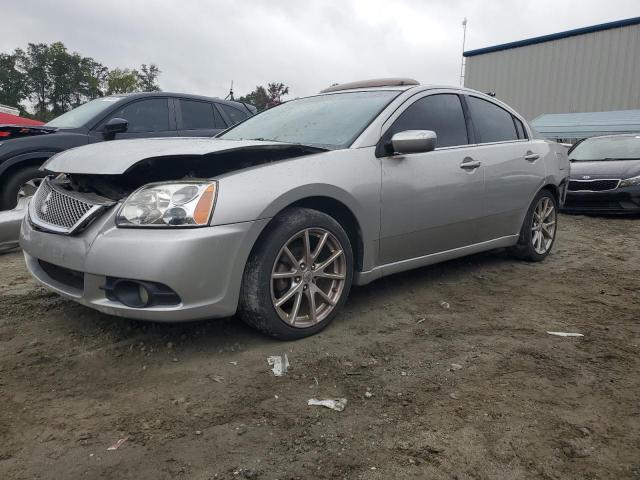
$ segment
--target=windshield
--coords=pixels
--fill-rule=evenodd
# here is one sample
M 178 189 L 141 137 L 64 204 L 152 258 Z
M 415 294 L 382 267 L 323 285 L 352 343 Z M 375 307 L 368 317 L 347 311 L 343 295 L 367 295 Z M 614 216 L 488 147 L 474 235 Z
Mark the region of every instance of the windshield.
M 640 159 L 640 135 L 632 136 L 605 137 L 588 139 L 579 144 L 570 154 L 569 158 L 573 161 L 591 161 L 614 160 L 623 160 Z
M 268 140 L 308 145 L 330 149 L 336 149 L 348 147 L 390 101 L 398 95 L 401 91 L 368 91 L 364 92 L 339 93 L 305 98 L 290 101 L 268 110 L 248 119 L 242 123 L 222 134 L 219 138 L 235 140 Z
M 59 116 L 46 124 L 46 126 L 61 128 L 78 128 L 84 125 L 92 119 L 121 99 L 123 97 L 112 96 L 108 97 L 104 97 L 93 100 Z

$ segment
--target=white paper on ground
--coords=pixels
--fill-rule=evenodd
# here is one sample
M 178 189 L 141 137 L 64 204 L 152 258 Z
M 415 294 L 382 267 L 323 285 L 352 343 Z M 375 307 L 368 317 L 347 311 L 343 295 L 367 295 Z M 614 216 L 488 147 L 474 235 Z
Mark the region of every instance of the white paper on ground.
M 308 405 L 323 406 L 340 412 L 344 410 L 347 403 L 347 398 L 329 399 L 325 399 L 321 400 L 313 398 L 308 400 Z
M 269 356 L 267 359 L 268 363 L 272 368 L 274 375 L 278 377 L 283 376 L 287 372 L 289 365 L 288 358 L 286 354 L 283 356 Z
M 579 333 L 563 332 L 557 332 L 547 331 L 548 334 L 557 336 L 566 337 L 583 337 L 584 335 Z

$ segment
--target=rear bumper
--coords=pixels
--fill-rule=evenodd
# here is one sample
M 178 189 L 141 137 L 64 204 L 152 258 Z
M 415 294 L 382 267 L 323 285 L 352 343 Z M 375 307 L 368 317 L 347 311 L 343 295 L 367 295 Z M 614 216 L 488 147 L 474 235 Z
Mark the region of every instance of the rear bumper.
M 564 205 L 562 210 L 567 212 L 584 213 L 610 213 L 615 214 L 636 213 L 640 213 L 640 186 L 628 187 L 602 192 L 568 192 Z

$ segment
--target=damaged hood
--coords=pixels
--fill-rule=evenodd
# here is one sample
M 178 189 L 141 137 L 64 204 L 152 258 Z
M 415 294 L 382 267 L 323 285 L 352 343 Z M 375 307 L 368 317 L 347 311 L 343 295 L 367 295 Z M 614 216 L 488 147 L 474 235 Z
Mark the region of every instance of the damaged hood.
M 326 151 L 323 149 L 279 142 L 244 140 L 224 140 L 212 138 L 175 137 L 165 138 L 122 140 L 92 144 L 62 152 L 52 157 L 41 168 L 54 172 L 76 174 L 119 175 L 124 173 L 140 161 L 153 158 L 172 157 L 194 157 L 226 152 L 240 151 L 283 150 L 294 148 L 298 150 L 302 148 L 319 152 Z

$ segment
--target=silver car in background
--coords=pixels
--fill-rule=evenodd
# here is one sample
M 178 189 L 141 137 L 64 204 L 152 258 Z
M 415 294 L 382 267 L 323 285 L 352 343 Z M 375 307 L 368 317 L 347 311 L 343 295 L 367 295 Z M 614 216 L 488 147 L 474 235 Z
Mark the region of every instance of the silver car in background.
M 412 80 L 394 79 L 338 85 L 313 96 L 292 100 L 249 119 L 214 138 L 186 138 L 131 140 L 91 145 L 59 153 L 44 166 L 58 175 L 45 179 L 33 199 L 21 228 L 21 242 L 29 272 L 42 284 L 64 296 L 108 314 L 155 321 L 177 321 L 229 316 L 238 312 L 245 321 L 264 332 L 282 339 L 300 338 L 318 332 L 332 320 L 346 300 L 352 284 L 361 285 L 390 274 L 496 248 L 508 247 L 517 258 L 540 262 L 550 253 L 556 234 L 557 209 L 563 201 L 570 167 L 563 148 L 536 136 L 522 116 L 495 98 L 467 89 L 420 85 Z

